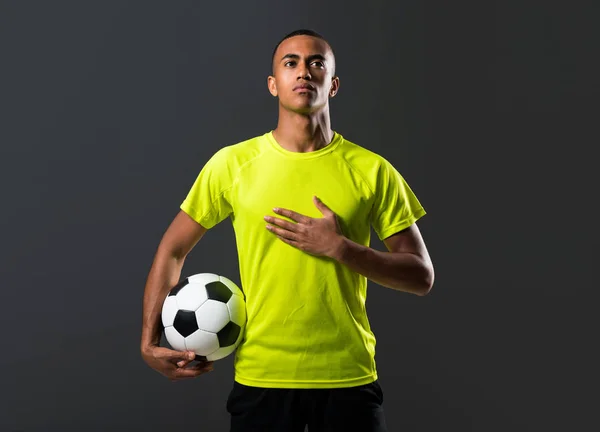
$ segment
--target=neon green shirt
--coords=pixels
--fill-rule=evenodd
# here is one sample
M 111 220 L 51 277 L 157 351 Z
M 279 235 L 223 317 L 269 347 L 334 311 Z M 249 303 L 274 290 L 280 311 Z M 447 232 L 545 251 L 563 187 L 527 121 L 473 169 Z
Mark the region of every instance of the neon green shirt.
M 275 142 L 272 132 L 220 149 L 205 164 L 180 208 L 208 230 L 229 216 L 234 229 L 238 251 L 241 285 L 246 300 L 247 320 L 244 338 L 236 350 L 234 360 L 234 379 L 242 384 L 259 387 L 302 388 L 350 387 L 369 383 L 377 379 L 375 356 L 376 341 L 366 314 L 367 279 L 331 258 L 313 256 L 282 241 L 266 228 L 265 214 L 289 220 L 273 212 L 274 207 L 286 208 L 313 218 L 323 217 L 311 198 L 315 195 L 337 215 L 344 235 L 359 244 L 369 246 L 372 227 L 381 240 L 411 225 L 426 213 L 414 194 L 399 172 L 383 157 L 351 142 L 335 132 L 332 142 L 317 151 L 303 153 L 288 151 Z

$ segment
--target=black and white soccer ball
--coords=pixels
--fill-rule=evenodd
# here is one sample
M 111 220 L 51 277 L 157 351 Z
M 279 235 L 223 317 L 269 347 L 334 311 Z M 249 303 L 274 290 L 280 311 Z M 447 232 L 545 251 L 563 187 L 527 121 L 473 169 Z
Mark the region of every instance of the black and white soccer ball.
M 247 318 L 244 295 L 241 289 L 233 282 L 225 277 L 210 273 L 200 273 L 188 277 L 184 279 L 171 289 L 163 304 L 161 316 L 166 339 L 173 349 L 182 351 L 190 350 L 196 352 L 196 359 L 212 361 L 221 359 L 233 353 L 243 338 Z

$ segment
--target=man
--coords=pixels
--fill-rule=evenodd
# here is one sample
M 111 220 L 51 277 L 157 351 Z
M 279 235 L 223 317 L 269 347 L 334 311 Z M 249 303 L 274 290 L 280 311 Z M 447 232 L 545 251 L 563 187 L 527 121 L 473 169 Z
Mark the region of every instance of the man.
M 204 166 L 159 245 L 145 288 L 141 353 L 148 365 L 173 380 L 195 377 L 213 369 L 213 362 L 191 363 L 195 355 L 159 347 L 161 333 L 160 318 L 161 305 L 170 288 L 178 283 L 185 258 L 208 229 L 230 216 L 235 231 L 240 265 L 241 287 L 246 298 L 247 320 L 244 339 L 236 350 L 234 384 L 226 405 L 231 417 L 231 431 L 303 431 L 307 424 L 310 431 L 386 431 L 382 393 L 375 364 L 375 338 L 370 328 L 365 309 L 367 279 L 389 288 L 422 296 L 430 291 L 435 277 L 432 263 L 416 222 L 426 212 L 402 177 L 386 159 L 349 141 L 330 128 L 329 100 L 339 91 L 339 79 L 335 74 L 335 59 L 331 47 L 318 33 L 301 29 L 286 36 L 274 49 L 272 76 L 268 77 L 268 91 L 279 100 L 278 126 L 271 132 L 218 150 Z M 378 251 L 369 247 L 370 225 L 385 244 L 389 252 Z

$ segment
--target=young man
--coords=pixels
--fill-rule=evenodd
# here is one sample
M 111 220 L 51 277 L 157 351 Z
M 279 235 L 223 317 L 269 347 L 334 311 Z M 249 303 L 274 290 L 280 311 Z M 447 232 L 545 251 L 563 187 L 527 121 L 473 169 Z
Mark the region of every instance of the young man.
M 375 361 L 375 340 L 365 310 L 367 279 L 389 288 L 422 296 L 429 292 L 434 282 L 434 268 L 416 222 L 426 212 L 398 171 L 382 157 L 343 138 L 330 127 L 329 101 L 340 89 L 332 49 L 320 35 L 305 29 L 288 34 L 276 47 L 273 57 L 273 75 L 268 77 L 268 89 L 279 101 L 279 116 L 276 130 L 218 150 L 205 164 L 160 243 L 145 287 L 141 349 L 143 358 L 154 369 L 173 380 L 196 377 L 212 369 L 212 362 L 191 363 L 195 353 L 178 352 L 159 346 L 161 334 L 160 311 L 165 295 L 179 280 L 185 257 L 209 229 L 230 216 L 235 232 L 239 257 L 241 287 L 246 297 L 247 321 L 244 339 L 235 352 L 234 383 L 226 405 L 231 417 L 231 431 L 303 431 L 307 424 L 310 431 L 386 431 L 382 390 L 379 384 Z M 369 247 L 371 225 L 389 252 L 378 251 Z

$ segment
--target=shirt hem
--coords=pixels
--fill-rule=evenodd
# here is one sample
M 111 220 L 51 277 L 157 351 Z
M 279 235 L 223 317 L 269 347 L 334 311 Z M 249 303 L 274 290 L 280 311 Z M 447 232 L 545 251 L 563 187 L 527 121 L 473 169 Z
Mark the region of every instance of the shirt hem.
M 265 388 L 345 388 L 358 386 L 372 383 L 378 379 L 378 373 L 373 373 L 373 374 L 361 377 L 341 380 L 275 380 L 255 379 L 241 376 L 238 374 L 235 375 L 234 380 L 242 385 Z

